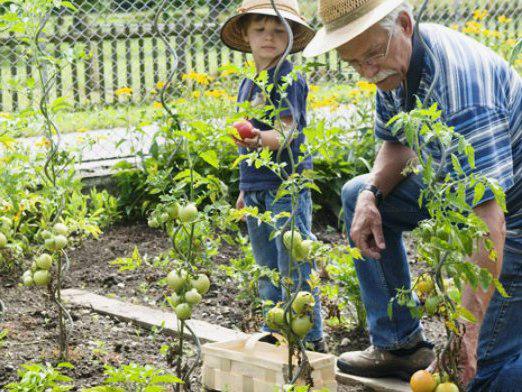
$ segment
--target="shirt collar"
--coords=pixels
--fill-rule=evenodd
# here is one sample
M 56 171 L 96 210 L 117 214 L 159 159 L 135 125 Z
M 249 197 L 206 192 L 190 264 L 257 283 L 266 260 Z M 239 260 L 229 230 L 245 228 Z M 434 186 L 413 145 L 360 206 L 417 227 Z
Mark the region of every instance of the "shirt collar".
M 425 48 L 415 30 L 412 39 L 412 52 L 405 82 L 406 90 L 405 88 L 404 109 L 406 111 L 411 111 L 415 106 L 415 99 L 420 83 L 422 73 L 425 63 Z

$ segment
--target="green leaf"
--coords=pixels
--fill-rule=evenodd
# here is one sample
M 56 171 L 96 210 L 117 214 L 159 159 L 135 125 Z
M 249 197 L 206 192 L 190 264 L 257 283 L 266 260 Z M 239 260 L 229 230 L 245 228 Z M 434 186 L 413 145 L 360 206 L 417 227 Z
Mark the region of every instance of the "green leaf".
M 481 201 L 486 189 L 484 184 L 482 182 L 478 182 L 480 183 L 477 183 L 474 189 L 474 192 L 473 205 L 476 205 Z
M 482 268 L 479 273 L 478 279 L 480 287 L 481 287 L 483 291 L 488 291 L 489 287 L 492 282 L 493 278 L 491 274 L 487 269 L 483 268 Z
M 203 159 L 203 160 L 212 166 L 217 169 L 219 169 L 219 160 L 216 151 L 212 150 L 208 150 L 198 155 Z
M 477 321 L 476 318 L 469 310 L 462 306 L 457 306 L 456 312 L 457 312 L 458 317 L 460 317 L 472 323 L 474 323 Z
M 499 280 L 495 278 L 493 279 L 493 283 L 498 292 L 500 293 L 502 297 L 506 298 L 510 297 L 505 290 L 503 286 Z

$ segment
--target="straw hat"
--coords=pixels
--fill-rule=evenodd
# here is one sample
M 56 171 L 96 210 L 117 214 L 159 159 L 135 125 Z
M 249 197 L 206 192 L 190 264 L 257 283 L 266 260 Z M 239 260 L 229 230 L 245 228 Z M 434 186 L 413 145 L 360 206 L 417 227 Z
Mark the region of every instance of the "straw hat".
M 359 35 L 389 14 L 405 0 L 319 0 L 319 15 L 324 25 L 317 33 L 313 39 L 305 49 L 303 53 L 304 57 L 312 57 L 325 53 L 342 45 Z
M 233 16 L 226 21 L 222 27 L 220 33 L 222 41 L 230 48 L 238 51 L 250 53 L 251 51 L 250 45 L 244 41 L 239 21 L 244 15 L 251 14 L 256 14 L 277 16 L 269 0 L 243 0 L 241 7 L 237 9 L 238 14 Z M 293 29 L 294 37 L 294 44 L 291 53 L 295 53 L 301 51 L 308 44 L 315 34 L 314 30 L 310 27 L 300 15 L 299 8 L 297 0 L 276 0 L 275 4 L 281 15 L 286 19 L 296 23 Z

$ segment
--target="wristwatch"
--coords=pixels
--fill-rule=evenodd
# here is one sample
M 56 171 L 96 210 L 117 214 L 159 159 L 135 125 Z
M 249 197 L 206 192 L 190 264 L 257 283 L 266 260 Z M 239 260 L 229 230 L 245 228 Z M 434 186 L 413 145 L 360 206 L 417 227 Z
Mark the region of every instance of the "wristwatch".
M 376 204 L 379 205 L 383 200 L 383 195 L 382 193 L 375 185 L 367 183 L 363 188 L 362 188 L 360 192 L 365 191 L 369 191 L 373 193 L 376 199 Z

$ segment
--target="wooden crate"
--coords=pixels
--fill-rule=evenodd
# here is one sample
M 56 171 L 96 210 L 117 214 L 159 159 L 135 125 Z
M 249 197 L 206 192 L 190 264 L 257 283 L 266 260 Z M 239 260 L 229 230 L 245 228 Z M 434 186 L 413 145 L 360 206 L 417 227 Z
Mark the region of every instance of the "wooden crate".
M 285 384 L 284 377 L 288 370 L 287 358 L 288 348 L 286 344 L 276 345 L 257 341 L 267 334 L 261 333 L 247 338 L 226 342 L 210 343 L 203 345 L 202 350 L 203 355 L 202 384 L 207 390 L 216 391 L 239 392 L 267 392 L 280 391 Z M 308 356 L 312 370 L 312 377 L 314 384 L 311 390 L 316 391 L 320 390 L 337 391 L 337 384 L 335 378 L 335 356 L 328 354 L 324 354 L 307 351 Z M 301 379 L 296 385 L 304 385 Z

